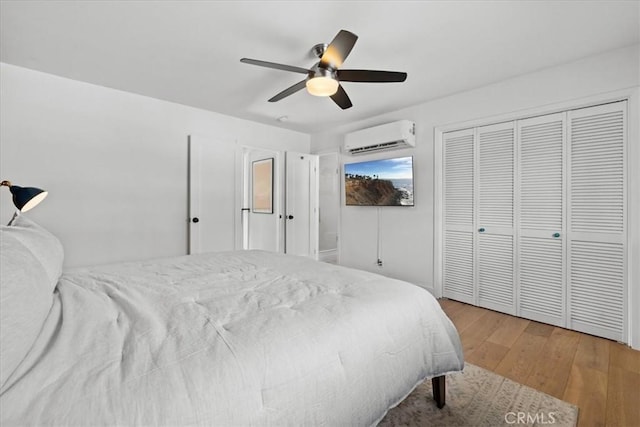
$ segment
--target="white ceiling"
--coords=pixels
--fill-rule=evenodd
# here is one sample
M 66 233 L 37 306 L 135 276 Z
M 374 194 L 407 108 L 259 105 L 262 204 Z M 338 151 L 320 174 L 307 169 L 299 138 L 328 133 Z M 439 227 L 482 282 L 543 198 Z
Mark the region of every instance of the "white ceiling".
M 640 42 L 640 1 L 261 1 L 102 1 L 2 1 L 0 13 L 0 58 L 2 62 L 234 116 L 309 133 L 391 111 L 591 55 Z M 342 68 L 378 69 L 408 72 L 407 82 L 386 84 L 343 83 L 354 107 L 343 111 L 329 99 L 313 97 L 303 90 L 277 103 L 267 103 L 267 99 L 302 79 L 302 75 L 239 63 L 242 56 L 308 68 L 316 62 L 309 49 L 317 43 L 329 43 L 340 29 L 347 29 L 360 37 Z M 284 123 L 275 120 L 283 115 L 289 118 Z

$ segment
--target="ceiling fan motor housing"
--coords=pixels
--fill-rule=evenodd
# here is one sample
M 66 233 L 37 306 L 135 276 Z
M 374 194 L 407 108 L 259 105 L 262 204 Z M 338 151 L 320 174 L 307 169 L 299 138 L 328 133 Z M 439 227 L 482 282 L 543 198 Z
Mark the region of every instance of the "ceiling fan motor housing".
M 323 67 L 318 63 L 311 68 L 308 75 L 308 79 L 322 77 L 328 78 L 336 80 L 337 76 L 336 70 L 334 70 L 328 67 Z

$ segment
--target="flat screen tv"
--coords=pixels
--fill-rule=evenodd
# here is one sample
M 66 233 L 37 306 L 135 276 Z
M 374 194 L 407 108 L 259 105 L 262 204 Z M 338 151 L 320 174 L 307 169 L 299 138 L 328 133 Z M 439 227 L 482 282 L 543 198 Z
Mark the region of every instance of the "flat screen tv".
M 414 206 L 413 171 L 413 157 L 401 157 L 354 163 L 344 164 L 345 180 L 345 197 L 347 206 Z

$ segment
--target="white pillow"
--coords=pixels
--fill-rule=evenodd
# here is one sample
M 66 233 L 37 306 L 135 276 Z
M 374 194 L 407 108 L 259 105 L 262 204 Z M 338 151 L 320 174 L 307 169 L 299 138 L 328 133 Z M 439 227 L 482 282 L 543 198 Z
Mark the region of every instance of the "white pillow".
M 57 238 L 41 227 L 22 217 L 18 217 L 15 226 L 0 226 L 0 390 L 31 348 L 42 328 L 52 305 L 54 290 L 62 270 L 63 254 L 62 247 Z

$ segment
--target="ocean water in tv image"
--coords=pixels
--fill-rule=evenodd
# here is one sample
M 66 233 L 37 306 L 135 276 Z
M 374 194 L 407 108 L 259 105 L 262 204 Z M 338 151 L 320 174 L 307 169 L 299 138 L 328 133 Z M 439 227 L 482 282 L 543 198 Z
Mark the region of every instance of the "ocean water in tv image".
M 394 187 L 399 190 L 403 193 L 400 204 L 404 206 L 414 206 L 413 185 L 413 179 L 409 178 L 405 178 L 403 179 L 392 179 L 391 181 Z
M 345 178 L 345 197 L 347 206 L 414 206 L 413 169 L 413 157 L 402 157 L 344 164 Z

